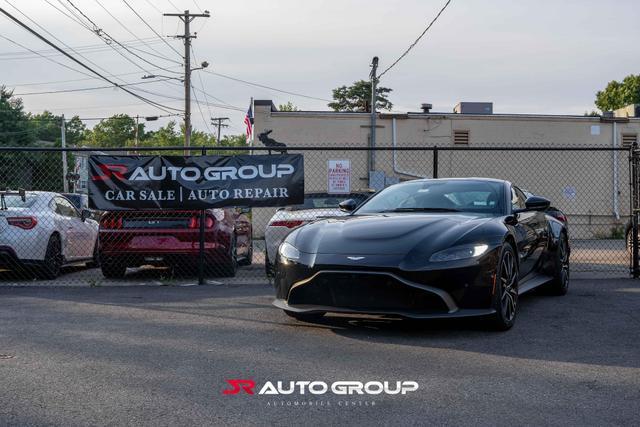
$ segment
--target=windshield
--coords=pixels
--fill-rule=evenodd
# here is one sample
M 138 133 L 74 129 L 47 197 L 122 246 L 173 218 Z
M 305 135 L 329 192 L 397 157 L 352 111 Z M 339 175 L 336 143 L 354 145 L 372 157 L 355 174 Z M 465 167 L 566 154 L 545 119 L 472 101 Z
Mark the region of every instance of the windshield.
M 5 206 L 8 208 L 27 208 L 33 205 L 35 201 L 35 197 L 27 195 L 24 202 L 21 197 L 22 196 L 16 195 L 4 195 L 4 201 L 5 203 L 3 207 Z
M 499 182 L 464 180 L 433 180 L 431 181 L 415 181 L 394 185 L 385 189 L 365 203 L 357 210 L 356 214 L 391 212 L 470 212 L 494 214 L 499 214 L 503 212 L 503 184 Z
M 290 206 L 285 209 L 290 210 L 319 209 L 337 209 L 339 204 L 343 201 L 350 199 L 354 200 L 360 205 L 368 196 L 368 194 L 357 193 L 347 194 L 328 194 L 318 193 L 316 194 L 309 194 L 305 195 L 304 203 L 302 204 Z

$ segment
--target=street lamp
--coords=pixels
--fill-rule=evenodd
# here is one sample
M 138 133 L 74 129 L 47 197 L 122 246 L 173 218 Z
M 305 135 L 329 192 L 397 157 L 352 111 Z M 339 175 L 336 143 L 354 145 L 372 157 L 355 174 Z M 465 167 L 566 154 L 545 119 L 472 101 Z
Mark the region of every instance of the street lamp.
M 163 78 L 177 80 L 181 82 L 184 82 L 184 79 L 180 79 L 180 78 L 163 75 L 151 74 L 146 74 L 141 77 L 141 79 Z

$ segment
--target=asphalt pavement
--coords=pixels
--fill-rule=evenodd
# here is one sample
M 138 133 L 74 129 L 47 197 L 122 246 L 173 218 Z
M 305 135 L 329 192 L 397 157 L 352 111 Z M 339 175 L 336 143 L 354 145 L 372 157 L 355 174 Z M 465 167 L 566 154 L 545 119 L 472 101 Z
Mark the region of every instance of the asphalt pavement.
M 329 316 L 316 323 L 304 323 L 289 318 L 271 306 L 272 290 L 268 285 L 239 285 L 95 287 L 0 287 L 0 425 L 274 425 L 332 425 L 336 424 L 405 425 L 637 425 L 640 406 L 640 282 L 627 279 L 574 279 L 567 297 L 553 297 L 535 294 L 522 297 L 519 318 L 514 329 L 504 333 L 488 331 L 479 320 L 414 322 L 378 318 Z M 377 390 L 375 382 L 417 381 L 419 389 L 401 394 L 348 395 L 299 393 L 274 395 L 258 394 L 265 383 L 283 381 L 284 392 L 291 381 L 317 381 L 315 390 L 346 380 L 373 384 L 368 390 Z M 254 381 L 253 393 L 223 394 L 223 390 L 232 388 L 229 379 Z

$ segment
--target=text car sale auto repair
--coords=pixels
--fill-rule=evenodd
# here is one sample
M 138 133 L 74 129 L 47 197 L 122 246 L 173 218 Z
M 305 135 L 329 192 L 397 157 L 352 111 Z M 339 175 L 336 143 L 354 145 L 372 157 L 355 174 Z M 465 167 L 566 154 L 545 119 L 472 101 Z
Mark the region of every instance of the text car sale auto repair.
M 111 210 L 136 209 L 198 209 L 231 206 L 279 206 L 302 203 L 304 195 L 304 172 L 302 155 L 181 156 L 109 156 L 101 155 L 89 157 L 89 190 L 90 202 L 96 209 Z

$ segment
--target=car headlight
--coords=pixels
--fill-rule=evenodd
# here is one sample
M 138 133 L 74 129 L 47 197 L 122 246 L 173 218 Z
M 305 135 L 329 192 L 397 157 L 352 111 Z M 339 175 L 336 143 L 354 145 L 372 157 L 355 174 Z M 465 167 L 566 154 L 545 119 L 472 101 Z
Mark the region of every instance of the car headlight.
M 456 246 L 434 253 L 430 258 L 430 262 L 437 262 L 452 261 L 478 257 L 486 253 L 489 247 L 487 244 L 471 244 Z
M 279 248 L 279 252 L 282 257 L 286 259 L 292 260 L 296 260 L 300 259 L 300 251 L 295 247 L 291 244 L 287 242 L 283 242 L 280 246 Z

